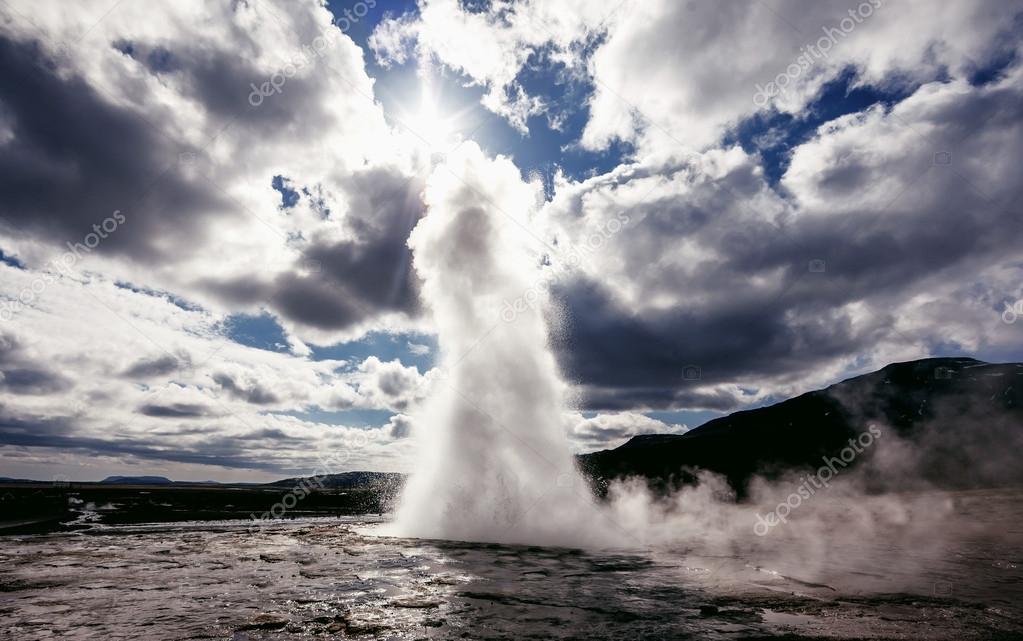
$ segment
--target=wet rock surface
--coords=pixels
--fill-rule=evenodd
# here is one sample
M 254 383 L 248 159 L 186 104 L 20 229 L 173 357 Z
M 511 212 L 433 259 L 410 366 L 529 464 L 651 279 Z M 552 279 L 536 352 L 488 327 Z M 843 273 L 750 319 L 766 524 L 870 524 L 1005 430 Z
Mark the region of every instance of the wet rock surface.
M 800 580 L 794 568 L 768 569 L 739 554 L 700 555 L 686 549 L 592 552 L 566 549 L 412 540 L 375 536 L 375 522 L 352 519 L 315 519 L 280 522 L 253 534 L 241 523 L 188 523 L 145 526 L 100 526 L 80 532 L 0 538 L 0 639 L 145 639 L 149 640 L 210 639 L 239 641 L 310 639 L 747 639 L 751 638 L 934 639 L 1019 638 L 1023 625 L 1019 594 L 1022 577 L 1016 548 L 967 550 L 944 560 L 943 575 L 957 578 L 948 588 L 934 576 L 902 577 L 885 574 L 886 558 L 878 555 L 875 568 L 857 569 L 868 581 Z M 842 577 L 856 576 L 843 566 Z

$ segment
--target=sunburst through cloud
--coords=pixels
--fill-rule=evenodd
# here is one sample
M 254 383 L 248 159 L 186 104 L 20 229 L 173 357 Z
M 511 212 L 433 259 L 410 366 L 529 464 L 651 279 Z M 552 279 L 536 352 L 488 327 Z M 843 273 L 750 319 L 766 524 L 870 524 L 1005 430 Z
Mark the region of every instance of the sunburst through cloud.
M 1020 260 L 1023 127 L 1023 0 L 967 0 L 938 7 L 924 0 L 687 0 L 187 0 L 168 2 L 0 0 L 0 595 L 0 639 L 576 639 L 1013 639 L 1023 637 L 1023 467 L 1023 264 Z

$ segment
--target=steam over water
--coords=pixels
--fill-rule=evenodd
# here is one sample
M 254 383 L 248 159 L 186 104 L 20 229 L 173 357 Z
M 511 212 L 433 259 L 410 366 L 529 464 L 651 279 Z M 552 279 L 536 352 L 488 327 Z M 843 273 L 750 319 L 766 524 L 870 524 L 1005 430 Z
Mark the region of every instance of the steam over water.
M 1023 579 L 1019 556 L 1023 493 L 986 491 L 948 495 L 958 518 L 984 523 L 984 534 L 956 537 L 951 555 L 864 541 L 874 552 L 865 558 L 850 547 L 835 549 L 835 572 L 808 583 L 798 566 L 761 565 L 734 554 L 697 554 L 683 547 L 637 552 L 583 552 L 567 549 L 386 538 L 359 533 L 374 526 L 359 519 L 302 519 L 274 522 L 252 534 L 244 522 L 158 524 L 135 526 L 95 526 L 87 532 L 0 538 L 0 641 L 47 639 L 281 641 L 348 638 L 367 639 L 717 639 L 784 638 L 989 640 L 1014 638 L 1023 627 L 1023 606 L 1018 587 Z M 906 556 L 925 557 L 929 571 L 900 574 L 898 559 Z
M 738 505 L 724 481 L 708 474 L 698 485 L 656 500 L 638 481 L 619 482 L 609 488 L 608 500 L 597 503 L 578 473 L 561 421 L 569 399 L 549 349 L 541 303 L 501 317 L 506 304 L 533 290 L 543 245 L 524 229 L 538 209 L 538 190 L 522 182 L 510 161 L 486 159 L 475 145 L 467 144 L 427 184 L 428 213 L 411 236 L 415 265 L 439 327 L 444 379 L 414 420 L 422 454 L 391 523 L 367 518 L 275 520 L 251 533 L 247 522 L 90 526 L 84 531 L 0 538 L 0 641 L 48 638 L 294 640 L 337 638 L 454 639 L 790 638 L 987 640 L 1017 638 L 1023 627 L 1023 493 L 1019 489 L 867 495 L 854 469 L 783 513 L 806 480 L 800 475 L 753 483 L 750 500 Z M 898 470 L 909 446 L 881 425 L 872 471 Z M 771 512 L 783 519 L 761 535 L 755 528 Z
M 747 500 L 739 504 L 723 479 L 707 474 L 697 486 L 655 499 L 640 481 L 615 482 L 609 489 L 607 500 L 597 503 L 577 470 L 562 421 L 570 400 L 549 347 L 542 296 L 509 311 L 508 302 L 542 290 L 539 266 L 550 249 L 530 230 L 543 202 L 540 186 L 523 183 L 515 166 L 505 159 L 488 160 L 474 143 L 468 143 L 434 170 L 425 190 L 428 212 L 409 238 L 416 268 L 439 333 L 442 377 L 428 403 L 413 417 L 421 455 L 404 491 L 393 522 L 377 531 L 402 537 L 557 546 L 592 549 L 675 550 L 742 560 L 742 568 L 767 568 L 808 584 L 845 585 L 855 591 L 921 590 L 918 579 L 935 574 L 935 560 L 956 554 L 964 537 L 985 536 L 1004 539 L 1006 549 L 1019 549 L 1019 533 L 989 532 L 980 520 L 964 517 L 944 493 L 924 491 L 872 495 L 865 491 L 865 478 L 899 478 L 914 447 L 884 425 L 872 427 L 869 456 L 824 486 L 807 493 L 807 479 L 795 473 L 772 481 L 754 480 Z M 869 587 L 861 579 L 873 573 L 882 554 L 888 574 Z M 715 573 L 726 581 L 731 573 L 724 567 Z M 763 525 L 765 516 L 774 520 L 771 529 Z M 730 579 L 746 580 L 736 572 Z
M 415 268 L 422 281 L 424 297 L 431 305 L 439 334 L 442 382 L 416 421 L 422 457 L 407 486 L 396 516 L 396 533 L 406 536 L 522 543 L 579 544 L 579 534 L 598 512 L 574 465 L 573 453 L 562 429 L 565 388 L 547 344 L 547 328 L 538 305 L 514 316 L 500 313 L 506 303 L 533 289 L 543 244 L 528 231 L 542 192 L 522 182 L 514 165 L 505 159 L 485 160 L 476 145 L 468 143 L 459 154 L 435 170 L 426 190 L 428 212 L 411 236 Z

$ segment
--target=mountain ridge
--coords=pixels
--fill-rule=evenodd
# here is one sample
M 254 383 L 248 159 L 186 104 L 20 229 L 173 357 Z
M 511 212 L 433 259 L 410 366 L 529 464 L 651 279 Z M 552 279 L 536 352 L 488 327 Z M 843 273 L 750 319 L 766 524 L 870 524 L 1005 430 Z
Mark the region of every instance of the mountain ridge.
M 632 476 L 644 477 L 655 488 L 668 489 L 695 481 L 697 468 L 722 474 L 741 495 L 753 476 L 775 477 L 787 470 L 813 467 L 824 456 L 833 455 L 872 424 L 882 425 L 893 434 L 891 438 L 912 444 L 908 451 L 917 459 L 905 461 L 906 472 L 919 473 L 924 480 L 955 486 L 989 485 L 1003 479 L 1013 482 L 1023 481 L 1023 473 L 1012 474 L 1013 462 L 1003 453 L 1021 443 L 1023 419 L 1023 363 L 989 363 L 966 357 L 937 357 L 897 363 L 764 407 L 740 411 L 711 420 L 681 435 L 638 435 L 617 448 L 579 456 L 581 468 L 603 488 L 613 478 Z

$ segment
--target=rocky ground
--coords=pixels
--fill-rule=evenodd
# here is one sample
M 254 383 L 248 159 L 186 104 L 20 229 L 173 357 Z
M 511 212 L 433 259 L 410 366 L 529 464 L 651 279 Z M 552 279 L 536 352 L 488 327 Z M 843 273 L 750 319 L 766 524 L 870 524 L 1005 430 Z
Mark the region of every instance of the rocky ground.
M 373 639 L 740 639 L 761 638 L 968 639 L 1019 638 L 1023 631 L 1018 558 L 1006 561 L 1004 552 L 949 560 L 956 583 L 923 579 L 917 589 L 890 591 L 882 568 L 874 571 L 869 590 L 817 583 L 731 555 L 701 556 L 689 549 L 597 552 L 564 549 L 407 540 L 376 536 L 374 520 L 347 517 L 284 521 L 251 533 L 244 522 L 162 524 L 149 526 L 97 526 L 79 532 L 0 537 L 0 639 L 27 641 L 38 639 L 215 639 L 226 640 L 358 638 Z M 969 580 L 1000 584 L 969 588 Z M 965 574 L 982 567 L 974 580 Z

